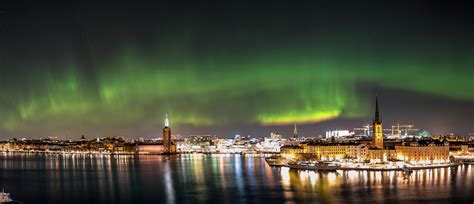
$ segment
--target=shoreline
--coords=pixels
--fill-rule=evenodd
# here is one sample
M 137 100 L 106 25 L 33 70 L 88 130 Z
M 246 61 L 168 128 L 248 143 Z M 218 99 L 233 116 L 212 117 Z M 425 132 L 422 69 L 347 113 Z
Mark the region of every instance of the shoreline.
M 371 167 L 338 167 L 335 171 L 382 171 L 380 172 L 387 171 L 405 171 L 407 170 L 402 167 L 389 168 Z M 420 166 L 412 166 L 408 167 L 409 171 L 414 170 L 433 169 L 442 168 L 453 167 L 463 165 L 474 165 L 474 163 L 470 163 L 466 162 L 467 163 L 458 163 L 442 164 L 438 165 Z M 282 165 L 278 166 L 271 166 L 274 167 L 280 168 L 282 167 L 286 167 L 291 169 L 289 170 L 309 170 L 307 169 L 290 167 L 287 165 Z M 314 171 L 326 172 L 327 171 L 321 170 L 311 170 Z
M 352 170 L 359 171 L 404 171 L 404 169 L 399 167 L 395 168 L 368 168 L 362 167 L 364 168 L 345 167 L 341 167 L 336 170 L 349 171 L 354 171 Z M 462 165 L 465 163 L 454 163 L 452 164 L 435 165 L 427 166 L 413 166 L 409 167 L 409 169 L 414 170 L 433 169 L 440 168 L 452 167 Z
M 144 152 L 140 153 L 134 152 L 69 152 L 47 151 L 30 151 L 26 150 L 6 151 L 2 150 L 0 153 L 6 154 L 7 153 L 32 154 L 53 155 L 79 155 L 83 156 L 90 155 L 102 156 L 100 155 L 111 156 L 148 156 L 162 156 L 181 155 L 179 154 L 187 155 L 191 154 L 216 155 L 228 154 L 233 155 L 244 155 L 249 154 L 256 155 L 267 154 L 271 153 L 205 153 L 187 152 L 165 153 L 152 153 Z M 340 167 L 335 170 L 348 171 L 404 171 L 404 169 L 400 167 L 392 168 L 368 167 Z M 474 162 L 464 162 L 460 163 L 454 163 L 437 165 L 421 166 L 410 166 L 409 169 L 414 170 L 431 169 L 451 167 L 462 165 L 464 164 L 469 165 L 474 165 Z M 289 167 L 286 165 L 270 166 L 273 167 L 279 167 L 277 168 L 285 167 Z M 304 170 L 306 169 L 291 168 L 289 169 L 300 170 Z
M 180 152 L 170 153 L 162 152 L 158 153 L 142 152 L 72 152 L 50 151 L 40 151 L 34 150 L 36 151 L 26 150 L 0 150 L 0 153 L 8 153 L 39 154 L 62 155 L 134 155 L 138 156 L 143 155 L 177 155 L 182 154 L 187 155 L 192 154 L 215 155 L 222 155 L 226 154 L 237 155 L 264 155 L 275 154 L 277 153 L 257 152 L 228 153 L 218 152 L 214 153 L 206 152 Z

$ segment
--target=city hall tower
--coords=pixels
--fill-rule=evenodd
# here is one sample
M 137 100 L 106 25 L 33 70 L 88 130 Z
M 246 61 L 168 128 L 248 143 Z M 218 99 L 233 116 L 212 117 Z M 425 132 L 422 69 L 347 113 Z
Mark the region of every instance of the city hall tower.
M 171 131 L 171 129 L 169 123 L 168 115 L 166 115 L 165 118 L 163 132 L 163 140 L 164 152 L 167 153 L 171 153 L 172 151 Z

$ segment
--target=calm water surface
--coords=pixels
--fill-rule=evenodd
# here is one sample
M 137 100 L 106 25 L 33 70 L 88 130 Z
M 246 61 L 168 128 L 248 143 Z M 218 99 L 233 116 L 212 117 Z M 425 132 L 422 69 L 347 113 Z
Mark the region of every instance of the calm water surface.
M 265 163 L 264 157 L 258 156 L 224 155 L 205 155 L 195 154 L 172 156 L 70 156 L 19 154 L 0 154 L 0 187 L 4 186 L 14 199 L 29 203 L 200 203 L 208 202 L 221 203 L 239 203 L 250 202 L 254 203 L 309 202 L 324 203 L 387 202 L 466 203 L 474 203 L 474 166 L 465 165 L 457 167 L 415 171 L 410 174 L 399 172 L 344 171 L 327 173 L 319 173 L 311 171 L 294 171 L 287 168 L 272 168 Z

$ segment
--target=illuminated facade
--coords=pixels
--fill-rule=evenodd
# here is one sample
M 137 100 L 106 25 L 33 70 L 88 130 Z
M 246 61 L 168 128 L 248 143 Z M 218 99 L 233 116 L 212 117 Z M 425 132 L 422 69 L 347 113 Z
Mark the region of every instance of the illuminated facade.
M 157 144 L 140 144 L 136 146 L 136 152 L 137 150 L 139 154 L 160 154 L 164 152 L 165 150 L 163 145 L 159 143 L 155 143 Z
M 351 136 L 355 133 L 348 131 L 350 130 L 333 130 L 331 131 L 326 131 L 325 136 L 327 137 L 325 138 L 330 138 L 335 137 L 333 138 L 346 137 Z
M 346 159 L 348 160 L 363 161 L 367 156 L 367 149 L 365 145 L 353 143 L 330 143 L 326 144 L 313 144 L 303 145 L 304 149 L 304 153 L 311 155 L 315 158 L 322 161 L 333 161 Z
M 376 149 L 378 148 L 372 149 L 372 148 L 368 150 L 368 152 L 367 156 L 365 160 L 370 162 L 371 163 L 382 163 L 386 162 L 390 160 L 396 160 L 397 156 L 397 152 L 395 150 L 391 149 Z
M 395 146 L 397 154 L 397 159 L 403 161 L 407 163 L 416 165 L 423 164 L 440 164 L 449 163 L 449 146 L 442 143 L 419 141 L 415 142 L 407 143 L 403 145 L 399 146 Z
M 282 135 L 279 133 L 271 132 L 271 140 L 281 140 L 282 139 Z
M 376 105 L 375 116 L 373 120 L 373 131 L 372 148 L 382 149 L 384 148 L 383 141 L 382 122 L 380 121 L 378 105 L 378 100 L 376 96 Z
M 469 154 L 468 145 L 468 143 L 466 143 L 463 141 L 449 139 L 445 139 L 449 146 L 449 151 L 451 155 L 457 156 Z
M 296 145 L 285 145 L 280 148 L 280 153 L 286 155 L 299 154 L 304 153 L 304 148 Z
M 379 109 L 378 106 L 378 99 L 376 96 L 375 107 L 375 115 L 373 119 L 373 128 L 372 143 L 370 148 L 369 148 L 366 160 L 371 162 L 372 163 L 379 163 L 388 161 L 389 159 L 390 158 L 394 156 L 394 152 L 389 150 L 384 149 L 383 132 L 382 127 L 382 123 L 380 119 Z
M 166 114 L 165 122 L 165 126 L 163 129 L 163 139 L 164 153 L 175 153 L 176 151 L 176 146 L 173 142 L 171 136 L 171 129 L 169 126 L 169 120 L 167 115 Z

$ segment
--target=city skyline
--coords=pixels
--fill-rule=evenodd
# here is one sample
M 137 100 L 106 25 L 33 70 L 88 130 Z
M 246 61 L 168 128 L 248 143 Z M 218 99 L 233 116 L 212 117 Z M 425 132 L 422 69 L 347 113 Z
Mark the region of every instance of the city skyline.
M 474 132 L 472 125 L 474 115 L 473 68 L 473 45 L 469 38 L 474 34 L 472 26 L 472 13 L 468 12 L 468 4 L 417 1 L 388 6 L 383 3 L 358 4 L 352 3 L 306 2 L 301 4 L 279 3 L 274 4 L 239 2 L 208 5 L 189 4 L 185 6 L 169 3 L 135 5 L 117 4 L 110 6 L 106 3 L 94 5 L 82 2 L 55 4 L 6 2 L 0 11 L 1 58 L 0 139 L 19 137 L 71 136 L 77 138 L 83 134 L 94 136 L 123 136 L 134 137 L 160 135 L 163 115 L 168 114 L 173 121 L 173 133 L 182 135 L 199 134 L 214 134 L 226 137 L 238 134 L 245 135 L 268 136 L 273 130 L 291 136 L 295 122 L 301 135 L 315 136 L 332 129 L 349 129 L 371 123 L 374 95 L 379 96 L 385 124 L 410 123 L 435 135 L 452 133 L 463 135 Z
M 246 0 L 214 1 L 63 1 L 2 0 L 0 4 L 0 165 L 0 203 L 96 204 L 125 203 L 467 203 L 474 203 L 474 20 L 474 1 L 440 1 L 418 0 L 401 1 L 307 0 L 258 1 Z

